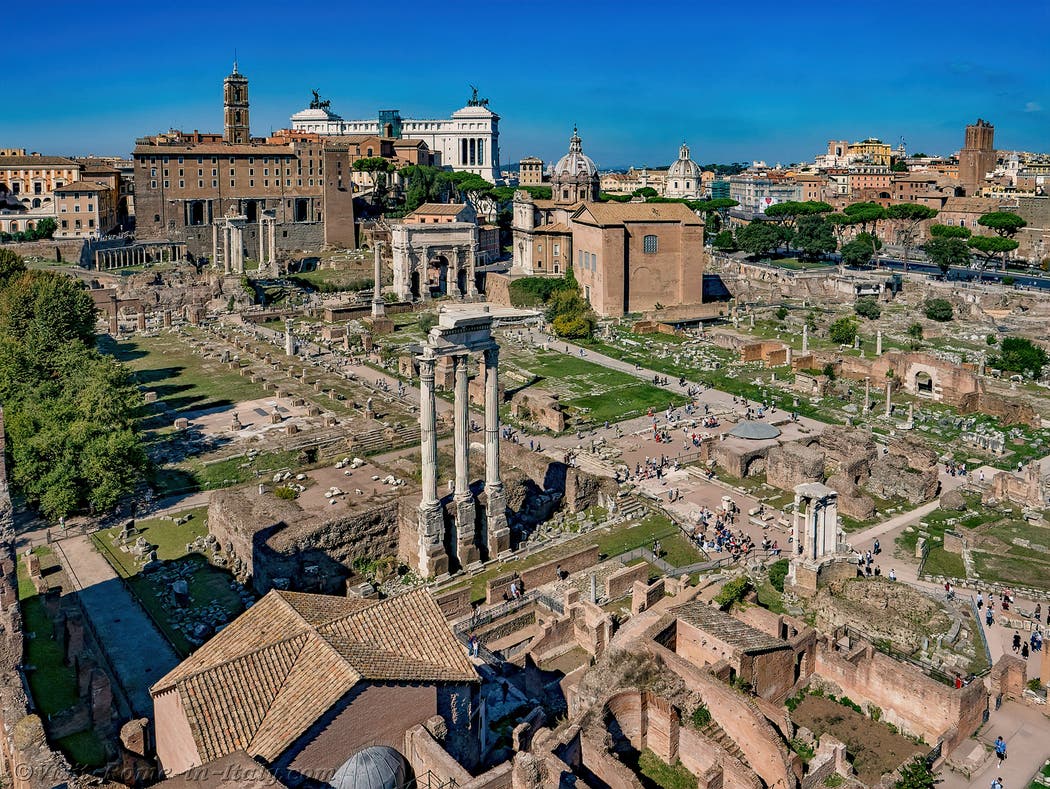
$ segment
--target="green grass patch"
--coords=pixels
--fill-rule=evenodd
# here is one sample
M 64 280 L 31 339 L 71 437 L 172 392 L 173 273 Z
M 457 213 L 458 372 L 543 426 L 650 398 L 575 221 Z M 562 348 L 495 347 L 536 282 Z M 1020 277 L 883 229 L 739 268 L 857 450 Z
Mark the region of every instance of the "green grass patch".
M 775 589 L 772 584 L 768 582 L 764 582 L 758 586 L 756 592 L 759 605 L 776 614 L 782 614 L 787 612 L 783 602 L 783 594 Z
M 653 751 L 646 749 L 639 754 L 638 763 L 638 770 L 640 774 L 661 789 L 695 789 L 697 785 L 697 778 L 678 761 L 673 765 L 669 765 L 662 761 Z
M 96 768 L 104 765 L 109 761 L 106 746 L 93 730 L 79 732 L 59 739 L 55 742 L 65 754 L 75 768 Z
M 1005 555 L 989 553 L 984 551 L 975 550 L 971 552 L 977 572 L 983 581 L 1005 583 L 1003 584 L 1028 586 L 1039 589 L 1046 589 L 1050 578 L 1050 562 L 1035 559 L 1028 551 L 1024 556 Z
M 923 567 L 923 572 L 928 575 L 943 576 L 954 578 L 965 578 L 965 565 L 960 554 L 948 552 L 939 547 L 931 547 Z
M 206 521 L 207 507 L 198 507 L 179 515 L 191 514 L 190 520 L 182 525 L 160 519 L 149 519 L 137 522 L 141 535 L 152 545 L 156 546 L 158 560 L 167 564 L 178 562 L 188 570 L 186 577 L 192 609 L 199 609 L 217 604 L 232 618 L 244 609 L 239 595 L 228 587 L 233 577 L 229 572 L 211 564 L 206 556 L 198 553 L 187 554 L 186 545 L 207 534 Z M 142 573 L 130 554 L 123 551 L 111 541 L 120 528 L 116 527 L 94 533 L 92 539 L 98 549 L 120 576 L 125 579 L 134 594 L 181 656 L 187 656 L 196 647 L 175 625 L 175 609 L 170 600 L 170 582 L 162 580 L 154 573 Z

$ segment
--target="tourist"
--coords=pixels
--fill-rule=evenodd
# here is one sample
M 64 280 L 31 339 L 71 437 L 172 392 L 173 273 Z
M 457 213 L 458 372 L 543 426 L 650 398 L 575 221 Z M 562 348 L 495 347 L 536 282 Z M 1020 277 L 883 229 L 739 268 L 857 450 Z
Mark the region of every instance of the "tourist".
M 1030 652 L 1029 651 L 1029 647 L 1028 643 L 1023 643 L 1021 646 L 1021 657 L 1027 660 L 1029 657 Z
M 475 634 L 471 634 L 469 639 L 470 653 L 471 657 L 478 657 L 479 647 L 479 642 L 477 637 Z
M 978 591 L 976 602 L 976 606 L 979 612 L 983 608 L 984 602 L 982 593 Z
M 895 569 L 891 569 L 890 573 L 889 574 L 889 580 L 894 581 L 898 580 L 896 579 Z
M 986 622 L 986 626 L 992 626 L 994 621 L 993 609 L 990 605 L 986 610 L 985 616 Z
M 998 736 L 995 741 L 994 746 L 998 761 L 998 765 L 1001 769 L 1003 763 L 1007 757 L 1007 746 L 1004 739 L 1000 736 Z
M 881 553 L 880 541 L 876 538 L 873 545 L 873 551 L 875 555 Z
M 1013 636 L 1012 645 L 1012 651 L 1016 654 L 1020 651 L 1021 643 L 1021 636 L 1019 632 L 1015 632 Z
M 1003 789 L 1003 784 L 1001 778 L 997 776 L 991 783 L 991 789 Z

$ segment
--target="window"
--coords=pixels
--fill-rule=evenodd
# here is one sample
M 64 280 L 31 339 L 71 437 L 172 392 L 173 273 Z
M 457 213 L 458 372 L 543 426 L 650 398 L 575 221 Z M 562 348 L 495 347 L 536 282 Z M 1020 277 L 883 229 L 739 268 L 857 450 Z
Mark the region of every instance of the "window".
M 166 180 L 163 181 L 163 188 L 167 189 L 168 188 L 170 187 L 170 181 L 166 179 Z
M 233 188 L 236 186 L 236 183 L 234 179 L 231 179 L 230 182 L 230 187 Z
M 179 164 L 183 164 L 184 162 L 184 158 L 183 156 L 179 156 L 178 158 L 178 162 Z
M 213 188 L 217 188 L 218 184 L 218 180 L 217 179 L 213 179 L 212 182 L 212 186 Z
M 198 171 L 198 177 L 202 177 L 203 175 L 203 169 L 199 168 Z
M 643 241 L 643 253 L 648 254 L 654 254 L 658 252 L 658 237 L 655 235 L 645 235 Z
M 89 212 L 93 212 L 94 208 L 92 203 L 91 205 L 90 202 L 87 206 L 87 211 Z
M 156 189 L 157 187 L 157 181 L 155 180 L 151 180 L 151 188 Z
M 185 182 L 184 180 L 180 180 L 179 183 L 179 188 L 185 188 Z
M 94 228 L 95 224 L 95 222 L 93 218 L 88 220 L 88 227 L 90 228 Z
M 559 252 L 559 244 L 554 242 L 553 247 L 553 254 L 558 256 Z
M 153 177 L 155 177 L 157 173 L 157 172 L 156 168 L 151 168 L 150 175 Z
M 80 212 L 80 207 L 79 203 L 78 203 L 74 205 L 74 212 Z
M 67 229 L 68 227 L 68 220 L 63 219 L 61 222 L 61 225 L 63 229 Z

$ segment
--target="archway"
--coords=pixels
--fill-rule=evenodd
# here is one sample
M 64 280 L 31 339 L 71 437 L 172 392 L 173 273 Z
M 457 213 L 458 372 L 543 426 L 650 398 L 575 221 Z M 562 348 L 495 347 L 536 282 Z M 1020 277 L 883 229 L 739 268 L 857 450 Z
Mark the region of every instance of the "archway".
M 915 374 L 915 384 L 916 392 L 920 395 L 932 395 L 933 391 L 933 380 L 930 374 L 924 371 L 921 371 Z
M 447 275 L 449 267 L 449 262 L 445 256 L 440 255 L 430 260 L 427 267 L 427 277 L 429 289 L 433 295 L 435 293 L 443 295 L 447 295 Z
M 189 224 L 193 226 L 202 225 L 205 223 L 204 203 L 201 201 L 195 201 L 190 204 L 190 219 Z
M 421 294 L 420 287 L 420 271 L 412 271 L 410 277 L 410 291 L 412 300 L 414 301 L 419 299 Z
M 257 201 L 251 200 L 246 202 L 245 207 L 245 215 L 249 223 L 258 222 L 258 206 Z
M 467 295 L 467 277 L 468 273 L 466 268 L 460 268 L 457 273 L 457 285 L 460 295 Z

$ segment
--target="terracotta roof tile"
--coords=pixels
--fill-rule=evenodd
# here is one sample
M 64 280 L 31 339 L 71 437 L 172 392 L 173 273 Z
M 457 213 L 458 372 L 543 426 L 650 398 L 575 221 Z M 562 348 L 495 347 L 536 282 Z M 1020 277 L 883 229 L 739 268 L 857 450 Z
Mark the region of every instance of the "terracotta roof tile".
M 424 203 L 415 209 L 411 214 L 442 215 L 450 215 L 454 216 L 464 210 L 466 204 L 460 203 L 449 204 L 437 203 Z
M 673 221 L 688 224 L 701 224 L 702 220 L 683 203 L 613 203 L 588 203 L 581 206 L 573 216 L 574 220 L 585 221 L 589 218 L 599 225 L 612 225 L 630 222 L 642 222 L 651 221 L 662 222 Z
M 153 695 L 176 688 L 200 754 L 206 762 L 237 750 L 272 761 L 360 681 L 475 682 L 479 679 L 463 647 L 449 628 L 436 602 L 426 589 L 421 589 L 384 601 L 363 601 L 320 595 L 272 591 L 151 688 Z
M 753 627 L 714 606 L 699 602 L 692 602 L 671 609 L 671 613 L 680 619 L 746 652 L 761 652 L 789 648 L 787 643 Z

